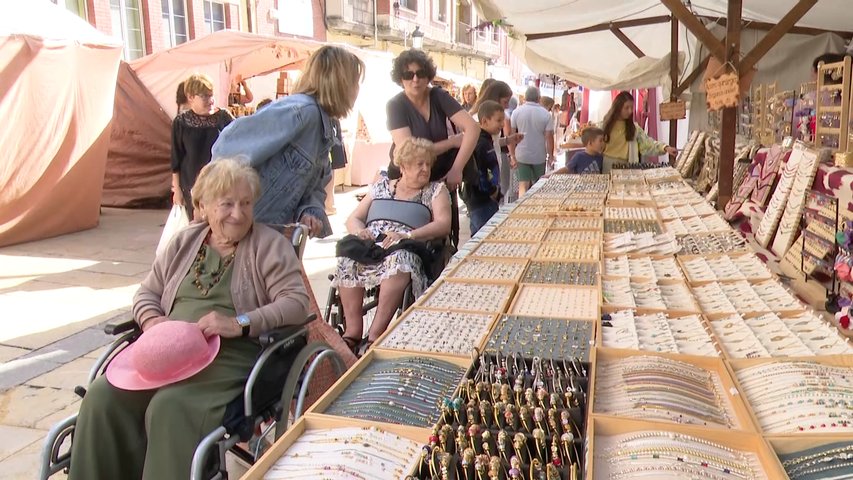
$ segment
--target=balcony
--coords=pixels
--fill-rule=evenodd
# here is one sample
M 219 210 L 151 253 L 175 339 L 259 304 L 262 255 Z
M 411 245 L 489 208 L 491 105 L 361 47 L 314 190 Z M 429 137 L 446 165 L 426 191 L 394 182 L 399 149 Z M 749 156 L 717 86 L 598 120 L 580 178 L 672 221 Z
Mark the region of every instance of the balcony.
M 374 13 L 372 0 L 326 0 L 326 18 L 329 30 L 338 32 L 362 35 L 373 35 L 374 29 Z
M 456 29 L 455 36 L 456 44 L 464 50 L 469 50 L 473 54 L 477 56 L 489 59 L 498 57 L 500 53 L 499 37 L 495 35 L 491 28 L 487 28 L 482 30 L 471 30 L 471 26 L 465 23 L 459 22 Z M 498 35 L 502 35 L 503 32 L 498 31 Z

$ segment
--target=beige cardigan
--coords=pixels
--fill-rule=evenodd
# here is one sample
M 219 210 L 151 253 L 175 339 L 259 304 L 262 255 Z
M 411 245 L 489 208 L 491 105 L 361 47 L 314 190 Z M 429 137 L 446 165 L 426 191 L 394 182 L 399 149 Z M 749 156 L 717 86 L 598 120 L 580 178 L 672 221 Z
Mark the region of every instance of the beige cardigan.
M 239 242 L 233 264 L 231 287 L 232 300 L 238 314 L 246 314 L 250 319 L 250 336 L 255 337 L 269 330 L 286 325 L 301 325 L 306 323 L 308 297 L 300 272 L 299 261 L 291 244 L 285 236 L 264 225 L 256 223 L 244 239 Z M 180 284 L 187 274 L 200 248 L 210 229 L 207 223 L 193 224 L 176 234 L 164 252 L 155 259 L 151 271 L 143 281 L 134 297 L 133 317 L 139 323 L 154 316 L 163 316 L 171 311 Z

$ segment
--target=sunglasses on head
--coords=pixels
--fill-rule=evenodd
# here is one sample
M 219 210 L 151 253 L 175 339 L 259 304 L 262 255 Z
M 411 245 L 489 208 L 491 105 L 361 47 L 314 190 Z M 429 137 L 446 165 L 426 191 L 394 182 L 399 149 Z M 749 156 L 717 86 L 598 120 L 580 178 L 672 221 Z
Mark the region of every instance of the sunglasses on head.
M 404 71 L 402 74 L 402 80 L 412 80 L 416 76 L 421 79 L 425 79 L 429 76 L 426 71 L 422 69 L 415 71 Z

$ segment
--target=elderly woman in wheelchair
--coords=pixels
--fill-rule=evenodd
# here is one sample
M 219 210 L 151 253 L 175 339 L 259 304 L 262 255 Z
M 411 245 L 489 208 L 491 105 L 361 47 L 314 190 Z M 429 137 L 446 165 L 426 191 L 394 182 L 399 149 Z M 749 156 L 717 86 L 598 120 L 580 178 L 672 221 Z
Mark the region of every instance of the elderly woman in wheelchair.
M 260 192 L 259 178 L 252 168 L 231 160 L 214 161 L 202 170 L 192 191 L 194 205 L 203 220 L 178 233 L 162 255 L 158 256 L 134 298 L 133 315 L 143 331 L 139 339 L 116 356 L 103 375 L 91 384 L 80 408 L 71 451 L 70 479 L 75 480 L 120 479 L 188 479 L 194 452 L 201 439 L 222 424 L 226 405 L 241 393 L 261 347 L 256 337 L 279 326 L 305 324 L 308 300 L 296 255 L 288 240 L 277 231 L 253 221 L 253 205 Z
M 400 167 L 402 175 L 398 180 L 390 180 L 384 176 L 373 186 L 347 220 L 346 227 L 349 233 L 365 241 L 375 242 L 385 249 L 394 251 L 379 262 L 368 264 L 341 255 L 340 242 L 337 269 L 332 283 L 339 291 L 345 319 L 344 341 L 356 352 L 359 348 L 368 348 L 386 329 L 396 310 L 400 307 L 405 289 L 411 283 L 414 297 L 418 296 L 425 289 L 427 280 L 421 256 L 415 253 L 416 248 L 399 248 L 401 240 L 415 240 L 421 242 L 444 239 L 448 236 L 451 226 L 451 213 L 449 193 L 443 182 L 430 182 L 430 171 L 435 158 L 430 140 L 411 138 L 395 149 L 393 162 Z M 379 286 L 378 305 L 369 331 L 364 341 L 362 301 L 366 290 Z M 403 242 L 411 246 L 417 242 Z

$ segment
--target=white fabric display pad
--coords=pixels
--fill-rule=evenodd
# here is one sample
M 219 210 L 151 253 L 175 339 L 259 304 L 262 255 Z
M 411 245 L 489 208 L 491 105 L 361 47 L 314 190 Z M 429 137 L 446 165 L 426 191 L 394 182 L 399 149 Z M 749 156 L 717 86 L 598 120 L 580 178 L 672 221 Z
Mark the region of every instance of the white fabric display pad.
M 771 251 L 782 257 L 793 244 L 805 206 L 806 195 L 814 180 L 819 164 L 817 150 L 806 147 L 803 143 L 797 142 L 791 155 L 801 157 L 796 175 L 775 237 L 772 246 Z
M 792 152 L 779 179 L 778 184 L 765 211 L 755 235 L 755 238 L 762 247 L 767 248 L 770 244 L 783 213 L 790 193 L 799 168 L 799 164 L 803 157 L 804 145 Z

